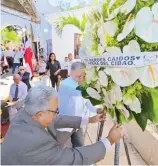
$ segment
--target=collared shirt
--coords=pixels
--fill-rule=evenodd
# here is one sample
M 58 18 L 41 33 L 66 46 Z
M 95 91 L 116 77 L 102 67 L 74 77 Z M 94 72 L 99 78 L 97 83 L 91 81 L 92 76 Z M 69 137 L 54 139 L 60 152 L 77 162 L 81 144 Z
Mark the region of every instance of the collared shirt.
M 44 73 L 46 70 L 46 64 L 43 60 L 43 62 L 39 62 L 40 67 L 39 68 L 39 73 Z
M 61 82 L 59 89 L 58 95 L 59 103 L 59 110 L 60 114 L 65 115 L 76 116 L 80 116 L 88 119 L 89 115 L 90 117 L 90 112 L 92 112 L 96 114 L 97 110 L 96 109 L 91 103 L 88 99 L 84 99 L 82 96 L 81 92 L 78 90 L 75 89 L 78 87 L 78 83 L 70 77 Z
M 19 52 L 15 52 L 14 56 L 13 54 L 14 62 L 12 63 L 20 63 L 21 53 L 22 55 L 22 53 L 18 51 Z
M 21 82 L 18 84 L 18 100 L 19 102 L 25 99 L 25 98 L 27 94 L 27 87 L 25 83 Z M 9 97 L 10 97 L 10 101 L 12 101 L 15 95 L 16 87 L 17 84 L 15 83 L 13 83 L 10 88 L 10 92 Z

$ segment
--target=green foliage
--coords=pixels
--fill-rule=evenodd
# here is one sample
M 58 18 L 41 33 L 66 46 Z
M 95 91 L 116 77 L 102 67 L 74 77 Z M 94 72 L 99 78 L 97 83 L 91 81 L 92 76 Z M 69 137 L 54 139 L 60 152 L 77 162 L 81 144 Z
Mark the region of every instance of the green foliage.
M 6 28 L 2 30 L 1 33 L 1 42 L 3 43 L 7 41 L 8 42 L 13 42 L 19 44 L 20 44 L 22 40 L 22 36 L 18 35 L 16 31 L 14 29 Z
M 66 16 L 68 17 L 62 16 L 58 17 L 55 23 L 55 28 L 58 35 L 61 36 L 63 31 L 64 27 L 68 25 L 72 25 L 76 27 L 83 33 L 85 29 L 86 24 L 88 19 L 86 14 L 84 13 L 83 13 L 81 21 L 75 16 L 73 15 Z

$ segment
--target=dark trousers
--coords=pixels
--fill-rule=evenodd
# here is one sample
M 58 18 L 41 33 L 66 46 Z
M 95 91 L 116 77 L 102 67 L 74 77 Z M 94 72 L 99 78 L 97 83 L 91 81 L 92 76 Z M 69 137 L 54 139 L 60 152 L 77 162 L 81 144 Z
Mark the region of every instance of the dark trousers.
M 53 87 L 55 88 L 55 84 L 57 87 L 58 80 L 57 76 L 50 76 L 50 78 L 52 86 Z
M 7 61 L 10 69 L 12 66 L 11 57 L 6 57 L 6 58 Z
M 23 58 L 20 58 L 20 66 L 23 66 Z
M 41 73 L 39 73 L 40 76 L 45 75 L 45 72 Z
M 74 132 L 71 136 L 71 140 L 72 146 L 73 148 L 78 147 L 84 146 L 84 140 L 83 129 L 79 129 L 78 131 Z
M 20 68 L 18 67 L 20 67 L 20 63 L 13 63 L 12 74 L 16 73 L 15 72 L 16 67 Z

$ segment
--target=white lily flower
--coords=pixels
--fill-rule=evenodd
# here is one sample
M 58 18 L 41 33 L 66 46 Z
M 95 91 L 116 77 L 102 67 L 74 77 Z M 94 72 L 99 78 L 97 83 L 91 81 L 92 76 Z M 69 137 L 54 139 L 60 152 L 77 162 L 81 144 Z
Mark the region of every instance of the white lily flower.
M 131 116 L 130 115 L 129 111 L 125 108 L 123 104 L 119 104 L 115 107 L 117 107 L 117 109 L 121 110 L 126 119 L 127 119 Z
M 124 105 L 125 103 L 128 107 L 129 105 L 130 110 L 135 112 L 136 113 L 141 113 L 141 105 L 139 99 L 136 97 L 134 97 L 134 100 L 129 99 L 125 97 L 123 99 Z
M 97 90 L 99 94 L 101 91 L 101 86 L 99 82 L 97 82 L 95 86 L 95 87 Z
M 127 0 L 121 7 L 121 12 L 124 13 L 125 13 L 125 15 L 129 14 L 134 8 L 136 4 L 136 0 Z
M 107 108 L 113 108 L 112 102 L 109 100 L 109 97 L 107 91 L 104 89 L 102 89 L 104 96 L 104 102 L 106 103 L 104 103 Z
M 135 40 L 131 40 L 128 45 L 124 46 L 123 51 L 123 53 L 137 53 L 141 52 L 140 47 L 137 41 Z
M 158 86 L 158 64 L 154 64 L 156 65 L 151 65 L 143 67 L 139 69 L 139 79 L 141 83 L 145 86 L 152 88 L 154 88 Z
M 101 97 L 99 93 L 94 89 L 90 87 L 89 86 L 86 90 L 89 96 L 97 100 L 101 100 Z
M 116 103 L 117 101 L 121 102 L 122 100 L 122 94 L 121 89 L 118 85 L 114 85 L 112 89 L 110 90 L 109 94 L 109 98 L 112 103 Z
M 100 83 L 102 84 L 100 85 L 107 86 L 108 84 L 108 78 L 105 72 L 103 71 L 99 71 L 98 74 Z
M 122 87 L 130 86 L 131 85 L 137 80 L 139 75 L 138 76 L 138 71 L 134 68 L 106 68 L 105 70 L 108 75 L 112 75 L 111 76 L 114 82 L 118 85 Z M 106 49 L 107 51 L 108 52 L 112 54 L 122 54 L 121 51 L 122 50 L 118 47 L 110 47 Z M 123 50 L 127 51 L 128 50 L 132 50 L 130 49 L 134 50 L 133 47 L 133 46 L 137 44 L 133 41 L 127 46 L 125 46 Z
M 105 46 L 106 40 L 106 36 L 109 35 L 112 37 L 115 35 L 118 25 L 112 21 L 107 21 L 109 22 L 101 23 L 101 24 L 99 28 L 98 29 L 97 33 L 99 38 L 100 38 L 100 43 L 103 45 L 101 46 Z
M 152 8 L 152 11 L 149 7 L 145 7 L 140 10 L 137 14 L 136 17 L 136 35 L 138 36 L 145 41 L 149 43 L 153 43 L 158 42 L 158 3 L 155 3 Z
M 89 85 L 91 83 L 95 70 L 94 66 L 93 68 L 92 66 L 91 68 L 87 70 L 86 75 L 86 81 Z
M 117 8 L 114 10 L 112 12 L 108 17 L 106 20 L 106 21 L 110 21 L 111 20 L 119 13 L 120 9 L 120 8 L 121 7 Z
M 128 22 L 126 26 L 124 28 L 122 32 L 123 33 L 121 33 L 117 36 L 117 40 L 120 41 L 121 41 L 127 37 L 134 28 L 135 26 L 135 19 L 132 19 L 132 20 Z

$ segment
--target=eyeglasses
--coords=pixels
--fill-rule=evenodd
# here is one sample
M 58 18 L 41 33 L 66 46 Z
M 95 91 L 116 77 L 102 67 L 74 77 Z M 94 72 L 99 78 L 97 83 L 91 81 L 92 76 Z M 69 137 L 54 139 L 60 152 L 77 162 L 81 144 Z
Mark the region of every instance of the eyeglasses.
M 24 71 L 24 69 L 20 69 L 20 71 Z
M 59 114 L 58 108 L 56 111 L 48 110 L 50 112 L 57 114 Z

